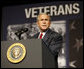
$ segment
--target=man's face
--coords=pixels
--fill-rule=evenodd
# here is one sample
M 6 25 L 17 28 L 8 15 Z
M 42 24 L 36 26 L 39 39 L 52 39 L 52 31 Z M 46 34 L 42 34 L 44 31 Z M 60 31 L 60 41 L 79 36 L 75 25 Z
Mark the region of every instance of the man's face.
M 45 14 L 43 14 L 39 16 L 39 19 L 37 23 L 38 26 L 42 32 L 48 29 L 50 25 L 50 23 L 49 16 Z

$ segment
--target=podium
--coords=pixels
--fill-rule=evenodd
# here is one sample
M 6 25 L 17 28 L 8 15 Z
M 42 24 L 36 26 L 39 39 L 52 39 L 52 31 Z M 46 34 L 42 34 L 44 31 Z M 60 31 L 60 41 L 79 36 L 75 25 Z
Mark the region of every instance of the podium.
M 54 57 L 49 50 L 45 45 L 45 43 L 44 45 L 40 39 L 27 39 L 29 40 L 25 40 L 11 41 L 1 41 L 1 68 L 55 68 L 55 61 Z M 26 50 L 26 53 L 24 58 L 21 62 L 17 63 L 13 63 L 8 60 L 7 55 L 7 51 L 9 47 L 13 44 L 15 43 L 20 43 L 24 45 Z

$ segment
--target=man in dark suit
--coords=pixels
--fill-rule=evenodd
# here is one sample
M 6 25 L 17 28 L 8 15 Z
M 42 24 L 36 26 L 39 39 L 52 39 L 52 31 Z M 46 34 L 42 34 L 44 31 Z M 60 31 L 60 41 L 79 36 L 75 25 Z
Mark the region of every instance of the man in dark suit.
M 37 24 L 40 30 L 40 32 L 34 35 L 33 38 L 37 38 L 42 39 L 42 41 L 47 47 L 50 51 L 55 57 L 56 61 L 56 67 L 58 67 L 58 61 L 57 63 L 58 54 L 60 50 L 62 47 L 62 40 L 63 40 L 61 35 L 54 31 L 53 31 L 49 28 L 51 23 L 50 21 L 50 17 L 46 14 L 44 13 L 42 13 L 38 15 L 37 20 Z

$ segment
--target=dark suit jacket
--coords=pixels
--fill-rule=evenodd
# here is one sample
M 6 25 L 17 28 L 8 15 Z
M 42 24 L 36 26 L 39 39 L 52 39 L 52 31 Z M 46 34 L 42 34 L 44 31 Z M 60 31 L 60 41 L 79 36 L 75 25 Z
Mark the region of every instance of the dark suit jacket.
M 56 32 L 51 30 L 52 29 L 48 29 L 45 35 L 42 40 L 43 43 L 44 41 L 44 43 L 47 47 L 48 49 L 49 47 L 50 52 L 55 56 L 56 62 L 56 68 L 58 66 L 57 63 L 58 65 L 57 60 L 58 54 L 62 46 L 62 42 L 63 40 L 61 35 Z M 33 38 L 38 38 L 39 34 L 40 33 L 38 33 L 34 35 Z
M 51 51 L 53 55 L 57 55 L 60 50 L 62 46 L 62 42 L 63 40 L 61 35 L 56 32 L 51 30 L 52 29 L 48 29 L 45 35 L 42 40 L 50 50 Z M 38 38 L 39 34 L 40 33 L 38 33 L 34 35 L 33 38 Z

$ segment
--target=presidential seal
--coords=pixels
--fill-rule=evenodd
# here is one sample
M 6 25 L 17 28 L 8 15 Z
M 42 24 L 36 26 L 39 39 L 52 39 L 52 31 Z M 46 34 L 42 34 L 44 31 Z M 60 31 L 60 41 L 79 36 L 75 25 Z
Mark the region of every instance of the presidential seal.
M 25 46 L 23 44 L 19 43 L 15 43 L 13 44 L 8 48 L 7 53 L 7 57 L 9 61 L 13 63 L 17 63 L 21 61 L 22 61 L 25 56 L 26 52 Z

